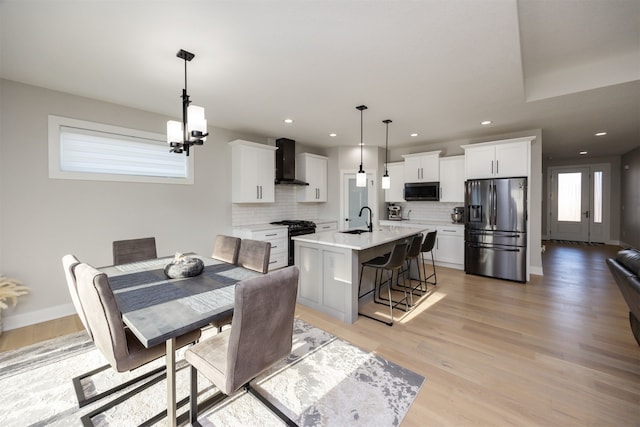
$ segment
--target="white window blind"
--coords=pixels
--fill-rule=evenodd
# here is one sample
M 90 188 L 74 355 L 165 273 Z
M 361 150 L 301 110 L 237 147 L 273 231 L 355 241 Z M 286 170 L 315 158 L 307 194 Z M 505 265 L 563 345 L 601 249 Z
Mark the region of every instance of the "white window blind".
M 167 183 L 193 183 L 191 170 L 193 164 L 190 157 L 171 153 L 162 135 L 58 117 L 50 116 L 50 177 L 56 178 Z

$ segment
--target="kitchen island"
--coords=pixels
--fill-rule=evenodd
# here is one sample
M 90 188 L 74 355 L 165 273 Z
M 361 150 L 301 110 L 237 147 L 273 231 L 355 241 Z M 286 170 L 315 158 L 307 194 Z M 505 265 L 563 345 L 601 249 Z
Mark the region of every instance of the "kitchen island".
M 360 263 L 389 252 L 397 242 L 406 240 L 419 233 L 426 233 L 430 229 L 421 226 L 411 227 L 383 226 L 375 228 L 372 232 L 365 231 L 361 234 L 349 234 L 338 231 L 330 231 L 292 237 L 294 241 L 295 263 L 300 271 L 298 298 L 299 303 L 327 314 L 348 323 L 354 323 L 358 317 L 358 287 L 360 276 Z M 362 293 L 373 288 L 374 272 L 370 269 L 365 269 L 362 285 Z

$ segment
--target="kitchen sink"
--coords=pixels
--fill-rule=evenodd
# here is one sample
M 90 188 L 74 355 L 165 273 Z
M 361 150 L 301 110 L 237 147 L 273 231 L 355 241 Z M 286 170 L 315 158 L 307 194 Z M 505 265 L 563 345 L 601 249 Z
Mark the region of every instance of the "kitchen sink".
M 356 229 L 352 229 L 350 230 L 343 231 L 340 233 L 351 234 L 358 234 L 367 233 L 368 231 L 369 230 Z

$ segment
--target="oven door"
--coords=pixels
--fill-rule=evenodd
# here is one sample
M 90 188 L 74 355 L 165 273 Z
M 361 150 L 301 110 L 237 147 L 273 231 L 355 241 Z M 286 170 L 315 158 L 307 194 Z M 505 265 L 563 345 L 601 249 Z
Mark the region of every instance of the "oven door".
M 289 230 L 289 247 L 288 264 L 289 266 L 294 265 L 294 242 L 291 237 L 309 234 L 315 234 L 315 228 L 304 228 L 306 229 Z

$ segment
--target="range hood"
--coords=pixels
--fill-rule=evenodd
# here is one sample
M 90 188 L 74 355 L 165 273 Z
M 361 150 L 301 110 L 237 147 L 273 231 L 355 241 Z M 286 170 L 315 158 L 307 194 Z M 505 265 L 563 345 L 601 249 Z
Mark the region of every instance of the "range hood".
M 295 178 L 295 141 L 287 138 L 280 138 L 276 140 L 277 151 L 276 149 L 276 175 L 275 184 L 292 185 L 308 186 L 309 184 Z

